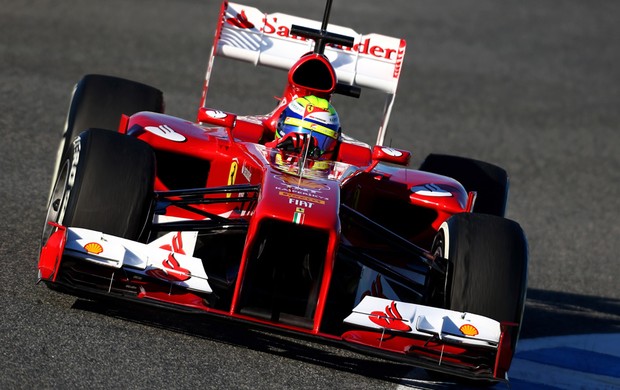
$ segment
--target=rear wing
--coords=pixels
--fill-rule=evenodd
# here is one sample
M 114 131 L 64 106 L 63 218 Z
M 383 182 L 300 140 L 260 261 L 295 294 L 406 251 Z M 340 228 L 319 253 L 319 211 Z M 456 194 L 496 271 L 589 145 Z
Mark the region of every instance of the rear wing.
M 216 56 L 224 57 L 288 71 L 301 56 L 313 50 L 314 41 L 291 34 L 292 24 L 317 29 L 321 29 L 321 22 L 280 13 L 267 14 L 254 7 L 223 1 L 221 9 L 204 85 L 201 106 L 205 108 L 209 81 Z M 336 73 L 339 84 L 362 88 L 368 88 L 382 92 L 387 95 L 383 116 L 377 140 L 377 145 L 382 145 L 393 105 L 404 58 L 406 46 L 405 40 L 376 34 L 361 34 L 349 28 L 328 24 L 328 31 L 353 38 L 355 43 L 352 48 L 344 47 L 337 44 L 328 44 L 324 53 L 330 61 Z

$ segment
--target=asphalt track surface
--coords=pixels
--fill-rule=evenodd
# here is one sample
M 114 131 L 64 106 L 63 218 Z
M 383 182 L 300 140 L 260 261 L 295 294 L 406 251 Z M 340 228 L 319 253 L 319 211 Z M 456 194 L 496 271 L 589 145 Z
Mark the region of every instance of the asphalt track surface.
M 104 1 L 0 0 L 0 298 L 0 388 L 321 388 L 390 389 L 407 384 L 420 387 L 445 387 L 436 383 L 431 386 L 424 371 L 316 343 L 218 321 L 125 306 L 97 304 L 62 295 L 35 284 L 38 249 L 55 152 L 73 84 L 85 73 L 111 74 L 152 84 L 164 91 L 168 113 L 194 120 L 219 6 L 215 1 L 182 0 Z M 430 152 L 459 154 L 505 166 L 512 180 L 508 217 L 522 224 L 530 243 L 529 289 L 522 338 L 620 332 L 620 222 L 620 52 L 618 48 L 620 3 L 613 1 L 393 1 L 384 3 L 336 0 L 332 12 L 332 23 L 408 39 L 407 54 L 388 138 L 392 145 L 414 151 L 414 167 Z M 268 112 L 284 85 L 285 73 L 224 62 L 216 64 L 211 106 L 240 113 Z M 347 133 L 373 143 L 381 107 L 372 94 L 363 95 L 370 104 L 339 97 L 335 101 Z M 254 2 L 262 11 L 304 14 L 316 19 L 322 16 L 321 2 L 294 3 L 265 0 Z

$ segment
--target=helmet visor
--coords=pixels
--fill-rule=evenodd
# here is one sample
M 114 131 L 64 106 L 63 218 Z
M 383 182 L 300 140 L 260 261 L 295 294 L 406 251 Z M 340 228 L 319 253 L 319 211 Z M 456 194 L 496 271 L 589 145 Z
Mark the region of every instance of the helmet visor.
M 284 124 L 278 132 L 278 138 L 290 133 L 298 133 L 309 134 L 317 140 L 318 147 L 320 150 L 320 156 L 323 156 L 334 151 L 337 144 L 337 138 L 332 137 L 325 134 L 327 132 L 331 134 L 337 133 L 332 130 L 325 127 L 308 122 L 305 122 L 316 126 L 320 126 L 323 131 L 315 129 L 309 129 L 305 127 L 287 124 Z M 330 157 L 329 155 L 324 157 Z

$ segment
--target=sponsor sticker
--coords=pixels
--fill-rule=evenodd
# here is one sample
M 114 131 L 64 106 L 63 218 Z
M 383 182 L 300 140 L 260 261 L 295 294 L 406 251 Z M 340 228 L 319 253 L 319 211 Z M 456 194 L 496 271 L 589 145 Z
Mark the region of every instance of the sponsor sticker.
M 383 147 L 382 150 L 385 154 L 395 157 L 400 157 L 404 154 L 402 152 L 393 148 L 387 147 Z
M 229 174 L 227 185 L 232 185 L 235 183 L 237 171 L 238 169 L 238 163 L 237 161 L 233 161 L 231 164 Z
M 205 113 L 210 117 L 216 119 L 222 119 L 228 116 L 227 115 L 225 112 L 218 110 L 209 110 Z
M 305 215 L 305 209 L 300 207 L 297 207 L 295 213 L 294 211 L 293 222 L 296 224 L 302 224 L 304 223 Z
M 474 326 L 470 324 L 463 324 L 459 329 L 461 332 L 462 333 L 467 336 L 475 336 L 479 334 L 479 333 L 478 329 Z
M 280 191 L 277 193 L 281 196 L 287 197 L 291 199 L 296 200 L 312 203 L 322 204 L 326 204 L 324 200 L 307 196 L 297 194 L 292 192 Z M 291 203 L 290 199 L 288 203 Z
M 242 165 L 242 167 L 241 171 L 243 175 L 248 182 L 251 182 L 252 174 L 250 170 L 247 166 L 245 162 L 245 160 Z
M 397 307 L 396 301 L 392 301 L 390 305 L 386 306 L 385 311 L 374 311 L 370 314 L 369 319 L 374 323 L 389 330 L 393 330 L 406 332 L 411 331 L 411 327 L 405 322 Z
M 259 11 L 241 9 L 240 11 L 230 10 L 227 13 L 226 24 L 241 29 L 257 30 L 267 36 L 273 35 L 291 40 L 303 41 L 307 41 L 307 38 L 291 34 L 291 26 L 290 19 L 252 11 Z M 380 38 L 368 36 L 361 36 L 352 47 L 346 47 L 336 44 L 327 45 L 335 49 L 381 59 L 397 63 L 393 73 L 396 79 L 399 75 L 405 50 L 406 44 L 404 40 L 398 40 L 398 47 L 395 39 L 391 39 L 389 43 Z
M 234 160 L 231 164 L 227 184 L 231 185 L 235 184 L 236 176 L 238 169 L 238 162 Z M 227 198 L 230 198 L 232 195 L 229 191 L 226 195 Z
M 325 184 L 318 182 L 310 180 L 304 180 L 306 179 L 300 181 L 298 177 L 289 175 L 280 175 L 278 178 L 285 184 L 298 188 L 301 190 L 305 189 L 318 190 L 316 191 L 325 190 L 329 190 L 329 186 Z
M 102 245 L 96 242 L 91 242 L 84 245 L 84 249 L 89 253 L 95 254 L 97 255 L 103 252 L 104 249 L 103 249 Z
M 435 184 L 430 183 L 425 185 L 415 186 L 410 189 L 413 193 L 424 196 L 433 197 L 451 197 L 452 193 L 442 188 Z
M 176 132 L 169 126 L 164 124 L 159 126 L 147 126 L 143 129 L 162 138 L 175 142 L 183 142 L 187 139 L 182 135 Z

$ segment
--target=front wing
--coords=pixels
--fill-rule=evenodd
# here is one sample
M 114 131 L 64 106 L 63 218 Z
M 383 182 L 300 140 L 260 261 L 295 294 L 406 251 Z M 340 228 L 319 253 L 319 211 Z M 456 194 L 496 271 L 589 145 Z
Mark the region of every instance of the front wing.
M 86 229 L 56 225 L 57 229 L 42 249 L 39 265 L 39 275 L 46 283 L 79 295 L 122 298 L 184 311 L 205 312 L 282 329 L 344 342 L 348 346 L 375 354 L 404 360 L 419 366 L 463 377 L 496 381 L 505 379 L 512 354 L 508 326 L 483 316 L 370 296 L 365 296 L 344 320 L 348 330 L 339 335 L 328 334 L 267 321 L 236 313 L 213 309 L 208 306 L 209 295 L 212 291 L 201 260 L 190 255 L 195 241 L 195 232 L 171 232 L 148 245 Z M 60 270 L 63 262 L 71 264 L 68 271 Z M 60 277 L 63 272 L 69 274 Z

